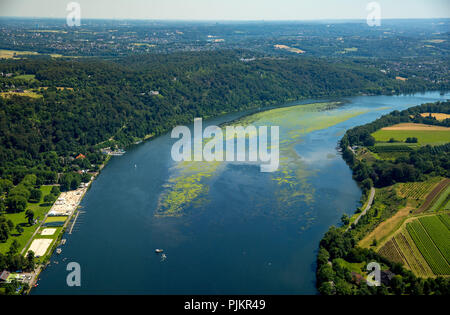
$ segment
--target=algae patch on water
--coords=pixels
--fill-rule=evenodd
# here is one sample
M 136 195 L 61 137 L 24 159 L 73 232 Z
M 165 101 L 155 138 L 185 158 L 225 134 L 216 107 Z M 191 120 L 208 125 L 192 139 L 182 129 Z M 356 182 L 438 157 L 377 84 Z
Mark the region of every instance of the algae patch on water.
M 340 107 L 341 103 L 337 102 L 328 102 L 277 108 L 244 117 L 228 125 L 235 126 L 280 126 L 280 158 L 279 169 L 268 176 L 261 175 L 263 180 L 274 181 L 276 185 L 269 213 L 276 216 L 287 217 L 298 216 L 308 225 L 314 222 L 314 212 L 306 211 L 299 215 L 298 209 L 302 206 L 311 206 L 314 201 L 314 190 L 308 180 L 316 171 L 307 168 L 295 148 L 306 134 L 315 131 L 325 129 L 367 112 L 367 110 L 357 111 Z M 207 200 L 210 185 L 210 181 L 213 176 L 219 176 L 226 168 L 227 162 L 219 162 L 192 161 L 177 163 L 171 170 L 171 174 L 159 198 L 158 207 L 156 211 L 156 216 L 180 216 L 190 207 L 204 205 Z M 239 177 L 234 180 L 239 181 Z

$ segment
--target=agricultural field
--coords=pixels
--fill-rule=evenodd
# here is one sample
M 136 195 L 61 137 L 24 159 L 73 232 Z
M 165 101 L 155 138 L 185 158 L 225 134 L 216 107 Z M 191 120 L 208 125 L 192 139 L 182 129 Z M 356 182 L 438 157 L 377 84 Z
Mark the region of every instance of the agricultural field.
M 416 274 L 423 277 L 430 277 L 434 276 L 434 274 L 424 258 L 416 246 L 408 233 L 405 229 L 402 229 L 401 233 L 397 234 L 395 237 L 399 249 L 406 262 L 408 267 Z
M 411 222 L 406 225 L 407 230 L 420 252 L 425 259 L 435 275 L 450 275 L 450 265 L 442 254 L 441 251 L 436 245 L 419 220 L 416 220 Z
M 436 245 L 449 264 L 450 264 L 450 232 L 446 225 L 442 222 L 440 218 L 436 216 L 427 216 L 419 218 L 420 222 L 425 229 L 428 234 Z
M 25 51 L 20 51 L 10 50 L 0 49 L 0 59 L 7 59 L 16 58 L 17 55 L 38 55 L 38 53 L 37 52 Z
M 405 142 L 407 138 L 412 138 L 414 137 L 418 139 L 418 145 L 428 145 L 426 144 L 434 145 L 445 144 L 450 142 L 450 128 L 437 126 L 433 126 L 418 124 L 399 124 L 393 126 L 384 128 L 375 132 L 372 135 L 377 142 L 384 142 L 388 143 L 392 138 L 396 141 Z
M 34 56 L 41 55 L 40 53 L 31 51 L 20 51 L 14 50 L 0 49 L 0 59 L 19 59 L 23 56 L 25 56 L 29 55 Z M 64 57 L 63 56 L 59 54 L 47 54 L 54 58 Z
M 26 90 L 23 92 L 17 92 L 13 91 L 5 92 L 0 92 L 0 96 L 4 98 L 6 98 L 10 97 L 14 95 L 19 96 L 24 96 L 32 98 L 42 98 L 43 96 L 32 91 Z
M 447 208 L 449 205 L 450 199 L 449 201 L 450 191 L 450 186 L 447 186 L 445 190 L 441 191 L 443 192 L 433 200 L 433 204 L 431 206 L 428 210 L 428 211 L 435 212 L 439 211 L 439 210 Z
M 441 214 L 437 216 L 439 217 L 439 218 L 444 224 L 447 228 L 448 229 L 450 230 L 450 215 L 448 214 Z
M 448 195 L 450 184 L 450 179 L 445 179 L 437 184 L 426 198 L 423 204 L 419 208 L 415 210 L 415 213 L 421 213 L 425 211 L 436 211 L 440 209 L 440 205 L 444 203 Z
M 445 120 L 450 118 L 450 114 L 438 113 L 422 113 L 421 116 L 424 117 L 429 117 L 430 115 L 436 119 L 436 120 L 441 121 Z
M 407 260 L 402 257 L 402 253 L 399 249 L 396 241 L 394 237 L 392 239 L 385 243 L 386 244 L 382 247 L 381 247 L 378 253 L 383 256 L 387 258 L 391 261 L 398 263 L 407 264 Z
M 416 200 L 423 200 L 426 196 L 442 179 L 441 177 L 435 177 L 423 182 L 415 182 L 403 183 L 397 184 L 397 192 L 400 197 L 405 198 Z
M 382 246 L 378 252 L 382 256 L 394 262 L 401 263 L 407 268 L 414 272 L 417 275 L 421 277 L 434 277 L 434 274 L 421 254 L 410 237 L 408 233 L 405 229 L 401 229 L 399 233 L 398 233 Z

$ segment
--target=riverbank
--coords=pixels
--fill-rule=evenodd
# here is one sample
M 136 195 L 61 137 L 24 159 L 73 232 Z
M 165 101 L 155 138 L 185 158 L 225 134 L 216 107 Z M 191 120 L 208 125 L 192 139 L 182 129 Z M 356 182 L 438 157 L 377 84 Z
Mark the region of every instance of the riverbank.
M 333 111 L 305 113 L 305 109 L 298 108 L 298 113 L 280 121 L 280 127 L 288 150 L 282 154 L 295 162 L 289 170 L 297 170 L 296 174 L 280 172 L 276 174 L 262 174 L 250 165 L 230 164 L 214 172 L 208 172 L 200 184 L 205 187 L 205 194 L 183 207 L 183 215 L 176 217 L 155 216 L 158 202 L 171 178 L 182 177 L 174 183 L 190 183 L 190 173 L 198 169 L 189 169 L 186 174 L 169 159 L 173 141 L 168 133 L 129 150 L 123 157 L 112 159 L 85 199 L 80 224 L 61 256 L 54 256 L 55 263 L 41 274 L 39 285 L 32 294 L 157 294 L 221 293 L 226 294 L 316 294 L 313 267 L 316 258 L 317 244 L 329 226 L 338 222 L 342 214 L 360 205 L 361 192 L 352 178 L 349 168 L 336 152 L 336 144 L 345 130 L 368 122 L 395 109 L 404 109 L 412 104 L 419 104 L 439 96 L 434 94 L 394 97 L 387 96 L 350 98 L 348 104 Z M 67 287 L 64 281 L 67 274 L 63 261 L 66 257 L 79 263 L 83 271 L 81 288 Z M 240 114 L 209 120 L 209 124 L 218 125 L 236 119 Z M 154 254 L 154 248 L 164 248 L 168 260 L 162 262 Z M 319 124 L 320 128 L 310 131 L 308 127 L 320 117 L 330 123 Z M 138 277 L 110 277 L 115 273 L 133 271 Z M 264 115 L 265 124 L 271 124 L 271 115 Z M 187 196 L 191 185 L 179 192 Z M 301 187 L 294 191 L 290 183 Z
M 54 235 L 55 239 L 51 245 L 51 249 L 46 251 L 46 253 L 42 261 L 38 263 L 35 269 L 31 274 L 31 278 L 29 282 L 29 289 L 25 294 L 30 294 L 31 290 L 37 286 L 38 284 L 40 274 L 51 264 L 51 258 L 57 249 L 57 248 L 66 244 L 67 239 L 62 240 L 62 238 L 66 232 L 69 225 L 70 225 L 69 235 L 71 234 L 80 210 L 79 208 L 82 201 L 85 196 L 90 189 L 93 183 L 110 160 L 112 156 L 108 155 L 103 163 L 99 167 L 99 171 L 93 174 L 91 179 L 88 183 L 84 183 L 82 188 L 79 188 L 75 190 L 61 193 L 58 199 L 47 213 L 39 226 L 22 251 L 24 251 L 49 218 L 55 218 L 67 216 L 62 227 L 58 229 L 56 234 Z
M 389 130 L 390 126 L 399 123 L 439 125 L 439 121 L 430 119 L 424 120 L 423 112 L 447 113 L 449 109 L 449 101 L 426 103 L 400 111 L 394 111 L 374 121 L 347 130 L 340 142 L 342 156 L 352 171 L 353 177 L 365 192 L 371 191 L 365 209 L 353 220 L 343 216 L 341 227 L 332 226 L 321 240 L 317 260 L 317 288 L 321 294 L 327 295 L 374 294 L 442 294 L 447 291 L 450 268 L 447 250 L 450 236 L 448 213 L 449 175 L 446 166 L 448 159 L 448 144 L 440 144 L 424 142 L 416 148 L 402 151 L 402 142 L 396 146 L 384 147 L 386 155 L 380 156 L 379 140 L 375 136 L 379 130 Z M 367 286 L 373 274 L 368 265 L 376 261 L 382 274 L 376 288 Z M 421 161 L 428 161 L 433 168 L 425 168 Z M 435 287 L 434 291 L 425 292 L 425 286 Z M 401 159 L 398 155 L 392 158 L 393 153 L 402 152 Z

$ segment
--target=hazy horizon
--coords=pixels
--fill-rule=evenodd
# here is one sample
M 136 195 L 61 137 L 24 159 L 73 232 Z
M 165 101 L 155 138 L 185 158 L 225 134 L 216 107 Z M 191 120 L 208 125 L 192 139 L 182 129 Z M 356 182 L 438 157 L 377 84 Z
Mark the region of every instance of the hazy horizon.
M 331 0 L 280 0 L 276 1 L 270 0 L 172 0 L 157 1 L 153 0 L 77 0 L 81 7 L 81 19 L 131 20 L 197 21 L 303 21 L 338 20 L 365 20 L 369 12 L 365 7 L 372 1 L 362 0 L 347 0 L 343 1 Z M 381 8 L 381 18 L 386 20 L 399 19 L 450 19 L 450 0 L 402 0 L 392 1 L 382 0 L 378 2 Z M 55 0 L 3 0 L 0 4 L 0 17 L 25 18 L 65 18 L 68 12 L 66 8 L 71 1 Z

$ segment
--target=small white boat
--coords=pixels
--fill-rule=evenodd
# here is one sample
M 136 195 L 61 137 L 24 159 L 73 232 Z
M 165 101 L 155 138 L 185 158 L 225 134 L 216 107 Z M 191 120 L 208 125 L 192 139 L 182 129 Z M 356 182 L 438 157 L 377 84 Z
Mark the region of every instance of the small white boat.
M 61 248 L 57 248 L 56 251 L 57 254 L 61 254 L 62 250 Z
M 155 249 L 155 253 L 158 253 L 159 254 L 164 252 L 164 250 L 162 249 Z

